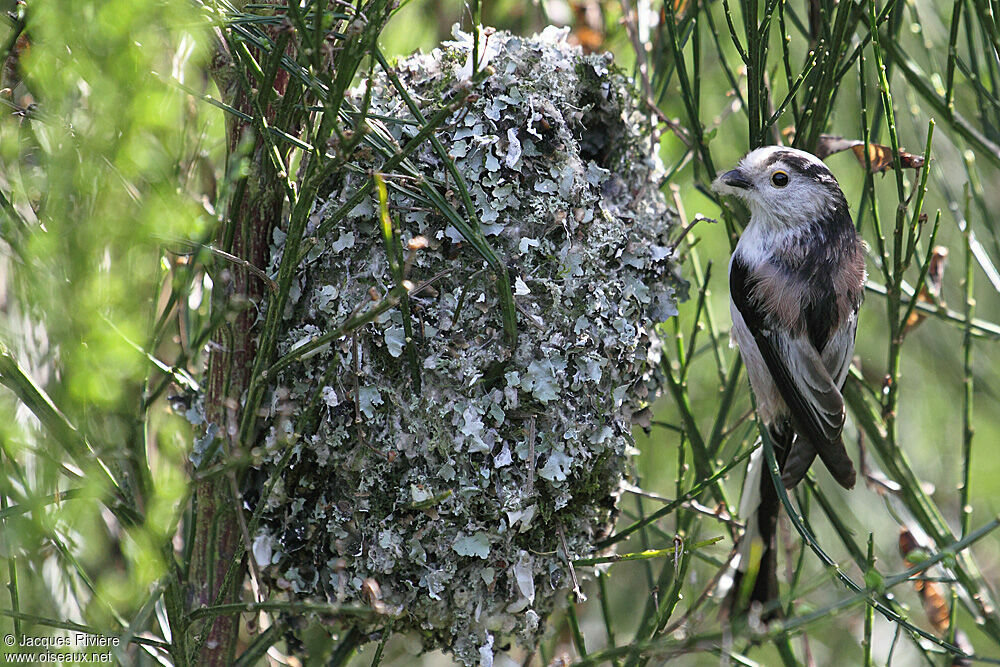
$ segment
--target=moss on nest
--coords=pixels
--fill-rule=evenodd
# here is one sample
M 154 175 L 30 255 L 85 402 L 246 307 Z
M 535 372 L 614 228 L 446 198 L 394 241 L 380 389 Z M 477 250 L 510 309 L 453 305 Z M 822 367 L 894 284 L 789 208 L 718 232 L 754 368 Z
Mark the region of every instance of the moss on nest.
M 274 381 L 267 447 L 259 478 L 267 478 L 288 447 L 295 449 L 267 505 L 253 552 L 270 581 L 297 597 L 370 602 L 372 580 L 378 584 L 379 608 L 396 617 L 393 629 L 419 631 L 427 648 L 444 647 L 465 663 L 486 662 L 510 634 L 533 646 L 559 593 L 571 586 L 567 560 L 589 556 L 610 525 L 629 448 L 631 415 L 649 403 L 659 387 L 656 324 L 674 315 L 679 280 L 667 240 L 675 221 L 659 189 L 663 171 L 627 79 L 613 69 L 608 56 L 583 54 L 565 41 L 565 32 L 550 29 L 531 39 L 494 32 L 483 46 L 494 72 L 438 133 L 469 188 L 485 238 L 509 268 L 519 312 L 516 350 L 504 343 L 496 279 L 456 230 L 414 193 L 413 180 L 388 176 L 390 213 L 401 232 L 404 249 L 415 236 L 427 238 L 428 246 L 414 252 L 406 277 L 416 285 L 437 275 L 437 281 L 409 299 L 422 389 L 418 394 L 411 379 L 401 312 L 394 308 L 350 337 L 290 366 Z M 378 201 L 369 198 L 336 225 L 300 266 L 279 345 L 281 355 L 333 328 L 395 286 L 377 221 Z M 395 70 L 428 117 L 455 87 L 470 50 L 470 38 L 458 32 L 456 41 L 430 53 L 399 60 Z M 341 171 L 317 201 L 309 233 L 360 187 L 381 162 L 362 156 L 355 169 Z M 372 116 L 412 121 L 408 109 L 384 76 L 372 82 Z M 462 211 L 440 158 L 426 143 L 409 161 Z M 416 133 L 418 125 L 375 119 L 401 145 Z M 280 232 L 272 249 L 275 269 L 283 248 Z M 310 402 L 319 407 L 318 419 L 302 419 Z M 387 620 L 378 616 L 364 630 L 375 631 Z M 363 90 L 351 93 L 359 105 Z

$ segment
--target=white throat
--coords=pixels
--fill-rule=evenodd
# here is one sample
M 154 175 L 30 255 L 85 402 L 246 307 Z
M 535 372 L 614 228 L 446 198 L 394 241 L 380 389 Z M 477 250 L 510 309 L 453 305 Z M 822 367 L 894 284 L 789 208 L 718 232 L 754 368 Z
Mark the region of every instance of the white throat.
M 773 254 L 775 248 L 783 246 L 798 233 L 797 229 L 772 219 L 766 219 L 766 214 L 756 211 L 752 216 L 750 222 L 741 235 L 733 254 L 734 258 L 737 254 L 747 266 L 752 268 L 768 261 Z

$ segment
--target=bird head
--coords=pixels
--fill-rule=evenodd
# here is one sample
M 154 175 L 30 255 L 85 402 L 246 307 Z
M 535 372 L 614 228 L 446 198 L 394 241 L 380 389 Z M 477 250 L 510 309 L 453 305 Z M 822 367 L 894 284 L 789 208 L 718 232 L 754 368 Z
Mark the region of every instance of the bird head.
M 778 146 L 769 146 L 753 150 L 741 159 L 735 168 L 720 175 L 713 183 L 713 188 L 717 193 L 736 196 L 746 203 L 754 219 L 773 226 L 795 227 L 828 218 L 835 213 L 846 212 L 846 200 L 834 176 L 822 161 L 814 155 L 797 149 Z

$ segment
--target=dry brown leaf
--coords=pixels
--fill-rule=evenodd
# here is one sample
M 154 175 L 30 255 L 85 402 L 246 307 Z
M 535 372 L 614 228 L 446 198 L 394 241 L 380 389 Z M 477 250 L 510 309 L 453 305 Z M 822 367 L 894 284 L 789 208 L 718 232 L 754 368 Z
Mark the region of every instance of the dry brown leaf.
M 898 540 L 898 549 L 902 557 L 907 560 L 910 554 L 920 548 L 916 540 L 910 531 L 904 527 L 900 529 L 900 534 Z
M 939 582 L 922 579 L 913 579 L 913 585 L 921 601 L 925 612 L 934 630 L 940 635 L 945 636 L 949 628 L 950 612 L 945 586 Z M 907 565 L 912 566 L 916 564 L 907 558 L 920 547 L 909 529 L 901 528 L 898 544 L 899 550 Z
M 571 33 L 571 40 L 577 44 L 583 49 L 585 53 L 593 53 L 603 51 L 604 39 L 604 35 L 600 32 L 586 26 L 582 26 L 578 25 Z
M 863 141 L 830 135 L 821 135 L 813 153 L 822 160 L 831 155 L 849 149 L 853 151 L 856 158 L 862 166 L 866 166 L 865 145 Z M 868 143 L 868 152 L 872 173 L 881 173 L 894 166 L 892 148 L 880 144 Z M 924 164 L 924 157 L 899 150 L 900 166 L 905 169 L 921 169 Z
M 947 264 L 947 260 L 949 252 L 948 248 L 943 246 L 936 246 L 932 251 L 928 270 L 926 283 L 929 291 L 935 298 L 940 299 L 944 273 Z
M 943 585 L 939 582 L 935 582 L 923 580 L 916 580 L 913 585 L 920 598 L 931 625 L 938 634 L 943 635 L 947 632 L 950 618 L 950 612 Z
M 604 17 L 599 2 L 592 0 L 574 0 L 569 3 L 574 16 L 574 25 L 569 38 L 581 47 L 585 53 L 593 53 L 603 51 L 605 39 L 604 26 Z
M 948 249 L 942 246 L 936 246 L 932 251 L 926 280 L 917 296 L 918 302 L 935 305 L 943 303 L 940 298 L 944 274 L 947 263 Z M 905 335 L 918 326 L 927 318 L 926 313 L 914 309 L 905 323 L 903 333 Z
M 883 145 L 869 143 L 868 148 L 868 155 L 870 160 L 872 173 L 881 173 L 888 169 L 893 168 L 894 162 L 891 148 Z M 902 150 L 899 151 L 900 164 L 902 168 L 921 169 L 924 164 L 923 156 L 914 155 Z M 851 147 L 857 159 L 862 166 L 866 165 L 865 152 L 865 146 L 862 142 L 858 142 Z

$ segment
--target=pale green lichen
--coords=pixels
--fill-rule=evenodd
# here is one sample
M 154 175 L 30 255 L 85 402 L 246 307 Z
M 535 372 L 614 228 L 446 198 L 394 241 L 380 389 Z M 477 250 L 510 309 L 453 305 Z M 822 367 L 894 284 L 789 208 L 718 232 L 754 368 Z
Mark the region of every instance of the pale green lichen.
M 570 586 L 568 559 L 591 556 L 596 542 L 608 532 L 630 444 L 631 414 L 649 404 L 658 388 L 659 343 L 653 325 L 674 315 L 679 281 L 667 238 L 675 220 L 660 191 L 662 168 L 627 79 L 613 70 L 608 56 L 583 54 L 552 29 L 530 39 L 495 32 L 487 39 L 493 72 L 465 109 L 459 110 L 437 134 L 468 185 L 486 239 L 509 268 L 518 308 L 517 349 L 505 345 L 496 279 L 457 231 L 415 194 L 412 180 L 389 177 L 389 209 L 406 242 L 421 235 L 430 245 L 414 253 L 407 278 L 415 284 L 448 271 L 410 301 L 422 389 L 418 394 L 411 379 L 402 314 L 395 308 L 360 331 L 291 366 L 275 379 L 267 449 L 259 478 L 265 479 L 290 445 L 295 451 L 267 503 L 254 551 L 266 576 L 297 595 L 334 601 L 365 601 L 364 581 L 377 580 L 385 611 L 397 616 L 393 629 L 419 631 L 428 647 L 445 647 L 464 663 L 491 662 L 494 651 L 512 634 L 528 645 L 535 643 L 560 592 Z M 296 298 L 285 313 L 279 355 L 335 327 L 367 303 L 372 290 L 383 296 L 394 285 L 372 198 L 358 206 L 320 242 L 296 275 Z M 403 83 L 430 115 L 456 85 L 471 45 L 467 35 L 433 53 L 401 59 L 396 66 Z M 317 202 L 311 229 L 349 197 L 380 164 L 372 154 L 353 169 L 340 172 Z M 409 161 L 462 211 L 440 157 L 426 144 Z M 372 82 L 373 116 L 412 119 L 396 91 L 380 76 Z M 417 132 L 417 125 L 385 122 L 383 129 L 401 144 Z M 279 233 L 273 251 L 275 268 L 284 247 Z M 301 416 L 310 404 L 319 411 L 314 419 Z M 373 631 L 386 623 L 378 618 L 364 629 Z

